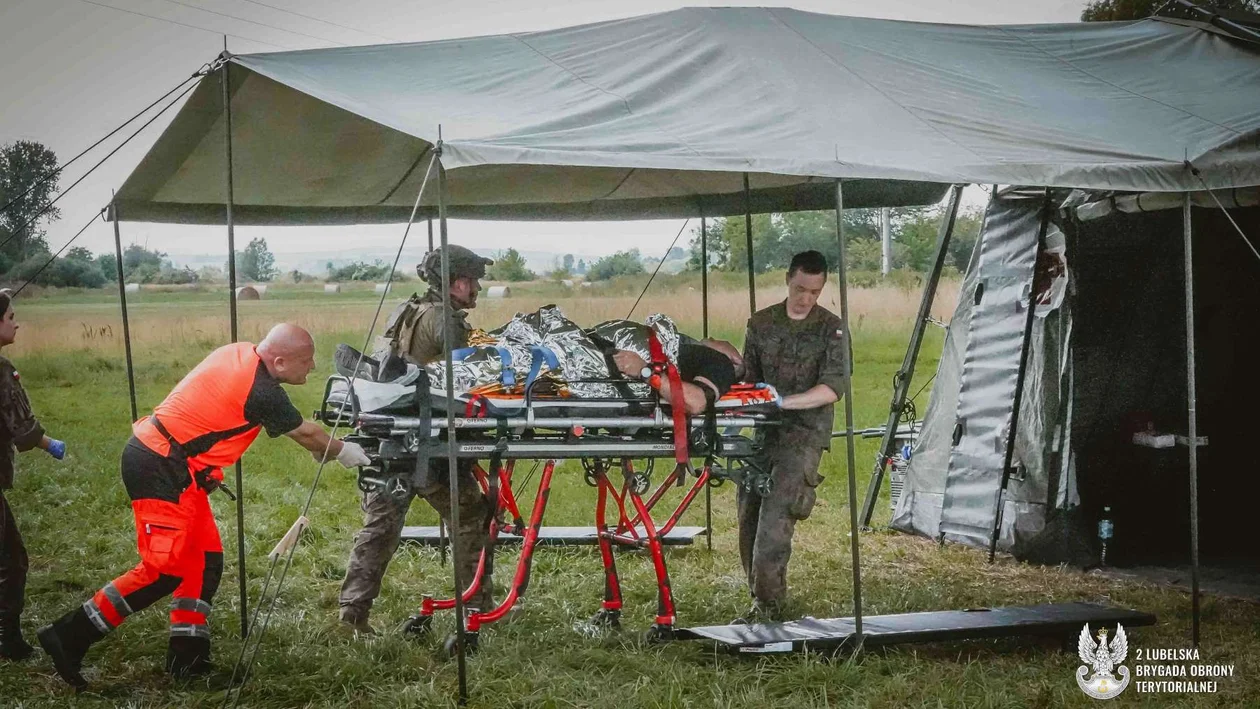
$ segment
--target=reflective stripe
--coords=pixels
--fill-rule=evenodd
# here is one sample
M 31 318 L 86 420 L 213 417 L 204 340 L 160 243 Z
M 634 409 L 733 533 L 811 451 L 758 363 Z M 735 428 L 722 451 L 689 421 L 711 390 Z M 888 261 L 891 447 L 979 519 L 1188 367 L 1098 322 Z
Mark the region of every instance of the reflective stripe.
M 133 613 L 132 609 L 129 605 L 120 591 L 110 582 L 101 590 L 121 617 L 125 618 Z
M 170 609 L 196 612 L 208 617 L 212 611 L 212 605 L 198 598 L 173 598 Z
M 180 623 L 170 625 L 170 636 L 175 637 L 198 637 L 208 639 L 210 638 L 210 632 L 207 624 L 196 624 Z
M 95 605 L 90 601 L 83 603 L 83 609 L 88 617 L 98 630 L 104 633 L 108 633 L 113 629 L 109 624 Z

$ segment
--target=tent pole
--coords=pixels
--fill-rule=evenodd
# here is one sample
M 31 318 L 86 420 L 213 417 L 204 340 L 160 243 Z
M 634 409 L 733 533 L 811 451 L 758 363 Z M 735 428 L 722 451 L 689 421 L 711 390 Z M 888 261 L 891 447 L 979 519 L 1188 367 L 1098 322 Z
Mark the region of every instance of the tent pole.
M 707 223 L 701 206 L 700 224 L 701 228 L 701 255 L 702 259 L 701 268 L 702 323 L 702 335 L 706 340 L 709 336 L 708 305 L 708 260 L 707 237 Z M 707 551 L 712 551 L 712 539 L 713 535 L 712 518 L 711 486 L 705 485 L 705 530 Z
M 1200 639 L 1200 612 L 1199 525 L 1199 512 L 1197 474 L 1197 425 L 1194 303 L 1191 193 L 1185 192 L 1183 204 L 1183 215 L 1185 282 L 1187 387 L 1188 415 L 1188 446 L 1189 464 L 1191 557 L 1192 577 L 1192 638 L 1194 646 L 1198 647 Z
M 852 364 L 850 355 L 842 395 L 844 401 L 848 488 L 848 502 L 850 522 L 850 540 L 853 575 L 853 598 L 856 643 L 854 653 L 861 652 L 864 639 L 862 616 L 862 599 L 857 505 L 855 450 L 853 419 L 852 384 L 851 380 Z M 839 254 L 837 265 L 838 287 L 840 292 L 842 329 L 846 339 L 845 344 L 851 356 L 852 348 L 847 289 L 847 272 L 843 223 L 843 189 L 841 180 L 836 181 L 836 217 Z
M 454 407 L 447 407 L 447 445 L 448 481 L 450 496 L 450 508 L 449 513 L 452 562 L 455 585 L 456 648 L 458 679 L 458 701 L 461 706 L 466 704 L 468 697 L 466 663 L 465 607 L 462 598 L 465 585 L 460 573 L 461 554 L 459 545 L 460 525 L 458 464 L 457 457 L 457 433 L 454 422 Z M 439 136 L 438 153 L 438 207 L 440 244 L 441 248 L 442 296 L 444 312 L 444 342 L 453 342 L 452 320 L 448 315 L 453 312 L 450 293 L 451 281 L 446 204 L 447 188 L 445 169 L 441 162 L 441 140 Z M 454 401 L 452 348 L 444 347 L 446 400 Z
M 231 343 L 238 342 L 238 318 L 236 294 L 237 282 L 236 278 L 233 205 L 234 201 L 233 182 L 232 133 L 231 127 L 230 62 L 227 57 L 225 47 L 221 78 L 225 133 L 225 206 L 228 248 L 229 308 Z M 238 460 L 235 467 L 238 569 L 241 638 L 245 638 L 248 634 L 247 607 L 248 601 L 245 559 L 244 510 L 244 495 L 242 463 Z
M 1029 296 L 1021 347 L 1021 353 L 1010 419 L 1000 486 L 997 492 L 994 518 L 989 547 L 988 563 L 994 562 L 1002 518 L 1004 496 L 1009 484 L 1023 396 L 1023 392 L 1031 346 L 1030 340 L 1036 312 L 1036 295 L 1035 288 L 1037 263 L 1045 249 L 1045 239 L 1051 215 L 1051 190 L 1046 188 L 1044 197 L 1042 218 L 1038 233 L 1035 255 L 1029 283 Z
M 946 260 L 960 202 L 962 185 L 954 185 L 951 189 L 948 205 L 939 229 L 935 260 L 922 296 L 914 327 L 901 368 L 895 377 L 895 387 L 884 435 L 863 504 L 860 521 L 862 529 L 869 528 L 887 464 L 895 452 L 896 432 L 916 367 L 917 359 L 933 304 L 942 270 Z
M 745 214 L 747 260 L 750 309 L 750 314 L 756 313 L 756 294 L 753 245 L 753 234 L 750 187 L 748 174 L 746 171 L 743 175 L 743 183 Z
M 131 341 L 129 326 L 129 318 L 125 287 L 123 255 L 120 236 L 119 213 L 116 202 L 111 201 L 111 205 L 116 251 L 116 268 L 118 279 L 127 371 L 130 401 L 131 421 L 135 422 L 138 418 L 138 412 Z
M 428 250 L 432 251 L 434 247 L 434 240 L 433 221 L 432 217 L 428 217 L 427 221 L 428 231 Z

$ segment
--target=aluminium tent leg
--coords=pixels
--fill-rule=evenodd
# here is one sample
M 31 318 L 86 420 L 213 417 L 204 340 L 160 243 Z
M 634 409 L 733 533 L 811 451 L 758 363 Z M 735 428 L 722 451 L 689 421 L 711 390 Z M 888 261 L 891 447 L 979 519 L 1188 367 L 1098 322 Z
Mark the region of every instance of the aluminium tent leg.
M 125 354 L 130 401 L 131 422 L 138 420 L 138 412 L 129 322 L 129 318 L 125 287 L 125 279 L 120 235 L 119 214 L 116 202 L 111 202 L 110 210 L 113 221 L 114 234 L 116 250 L 116 268 L 118 281 L 125 350 Z
M 1045 241 L 1051 215 L 1051 191 L 1046 187 L 1041 221 L 1038 232 L 1036 250 L 1029 285 L 1029 294 L 1021 347 L 1020 359 L 1008 431 L 1001 480 L 997 494 L 987 562 L 994 562 L 1002 518 L 1004 496 L 1009 484 L 1023 396 L 1023 392 L 1031 346 L 1030 340 L 1036 312 L 1036 295 L 1035 288 L 1037 263 L 1045 248 Z
M 857 515 L 855 445 L 854 438 L 852 392 L 852 361 L 850 356 L 842 394 L 844 400 L 848 487 L 848 504 L 850 515 L 850 542 L 852 559 L 855 642 L 854 653 L 860 652 L 863 646 L 862 601 L 858 523 Z M 836 180 L 836 217 L 839 254 L 837 262 L 838 286 L 840 292 L 842 329 L 847 340 L 846 347 L 852 353 L 847 288 L 847 274 L 843 222 L 843 189 L 841 180 Z
M 706 339 L 709 337 L 708 306 L 708 260 L 707 237 L 707 223 L 701 207 L 700 225 L 701 229 L 701 254 L 702 260 L 701 269 L 702 325 L 702 337 Z M 707 550 L 712 552 L 712 539 L 713 535 L 712 516 L 711 487 L 706 485 L 705 490 L 705 533 Z
M 1183 206 L 1183 217 L 1185 276 L 1186 340 L 1188 423 L 1188 456 L 1189 464 L 1192 591 L 1192 639 L 1194 646 L 1198 647 L 1200 639 L 1200 623 L 1199 514 L 1197 475 L 1197 423 L 1194 303 L 1191 193 L 1185 192 Z
M 743 185 L 745 214 L 747 263 L 750 310 L 750 315 L 756 312 L 756 301 L 755 268 L 753 246 L 753 232 L 749 176 L 746 171 L 743 175 Z
M 434 240 L 433 221 L 432 217 L 427 218 L 428 234 L 428 250 L 432 251 L 434 247 Z
M 895 385 L 886 427 L 863 504 L 860 521 L 862 530 L 869 528 L 887 464 L 895 451 L 896 432 L 902 410 L 913 378 L 918 356 L 952 235 L 960 202 L 962 185 L 954 185 L 951 189 L 949 202 L 939 230 L 934 264 L 924 289 L 914 327 L 902 365 L 894 379 Z
M 238 314 L 237 309 L 233 206 L 234 199 L 233 188 L 232 127 L 231 119 L 230 64 L 225 55 L 221 78 L 225 133 L 225 210 L 228 245 L 229 309 L 231 342 L 238 342 Z M 245 563 L 244 506 L 243 472 L 242 465 L 239 459 L 235 466 L 237 528 L 237 551 L 241 637 L 245 638 L 248 633 L 247 608 L 247 577 Z
M 457 450 L 457 430 L 454 423 L 454 407 L 446 407 L 448 443 L 447 447 L 448 477 L 451 505 L 449 509 L 451 549 L 455 588 L 455 607 L 456 629 L 455 644 L 458 678 L 458 701 L 461 706 L 466 704 L 468 699 L 466 660 L 466 626 L 465 609 L 461 592 L 466 586 L 461 576 L 459 489 Z M 453 313 L 450 290 L 451 282 L 447 219 L 447 186 L 445 169 L 441 162 L 442 149 L 441 130 L 439 126 L 439 139 L 436 151 L 438 158 L 438 207 L 441 254 L 441 275 L 443 308 L 446 313 Z M 454 400 L 452 351 L 448 346 L 445 350 L 445 393 L 448 401 Z M 454 337 L 451 317 L 444 317 L 444 342 L 452 342 Z

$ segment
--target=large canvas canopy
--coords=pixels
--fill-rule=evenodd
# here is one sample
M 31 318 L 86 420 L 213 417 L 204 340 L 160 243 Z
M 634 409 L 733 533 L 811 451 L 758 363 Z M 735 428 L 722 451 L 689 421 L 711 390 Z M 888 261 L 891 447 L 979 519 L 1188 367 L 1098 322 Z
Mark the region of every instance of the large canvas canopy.
M 440 135 L 452 216 L 512 218 L 616 218 L 732 214 L 744 211 L 743 173 L 749 173 L 753 212 L 834 207 L 834 179 L 845 178 L 846 206 L 923 204 L 940 198 L 945 183 L 1025 184 L 1128 191 L 1179 191 L 1202 188 L 1183 163 L 1189 158 L 1212 188 L 1260 185 L 1260 56 L 1257 46 L 1199 27 L 1162 21 L 1022 26 L 961 26 L 831 16 L 778 8 L 691 8 L 559 30 L 455 40 L 233 56 L 230 61 L 235 220 L 240 223 L 346 223 L 406 220 Z M 217 73 L 206 78 L 117 195 L 122 219 L 222 224 L 225 203 L 222 90 Z M 424 197 L 421 214 L 432 214 L 436 193 Z

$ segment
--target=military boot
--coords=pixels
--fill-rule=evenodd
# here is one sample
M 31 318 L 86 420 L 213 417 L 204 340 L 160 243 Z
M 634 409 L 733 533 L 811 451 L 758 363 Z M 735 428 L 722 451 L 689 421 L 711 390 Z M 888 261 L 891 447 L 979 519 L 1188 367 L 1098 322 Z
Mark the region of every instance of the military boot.
M 24 639 L 21 633 L 20 625 L 17 619 L 7 620 L 0 620 L 0 659 L 16 662 L 27 659 L 35 651 Z
M 51 624 L 39 630 L 37 634 L 37 639 L 40 645 L 53 661 L 54 667 L 59 676 L 78 691 L 85 689 L 88 683 L 81 674 L 82 661 L 91 645 L 102 638 L 104 634 L 92 623 L 83 607 L 79 607 Z
M 165 670 L 177 679 L 189 679 L 204 676 L 213 671 L 209 638 L 182 636 L 170 636 L 165 664 Z

